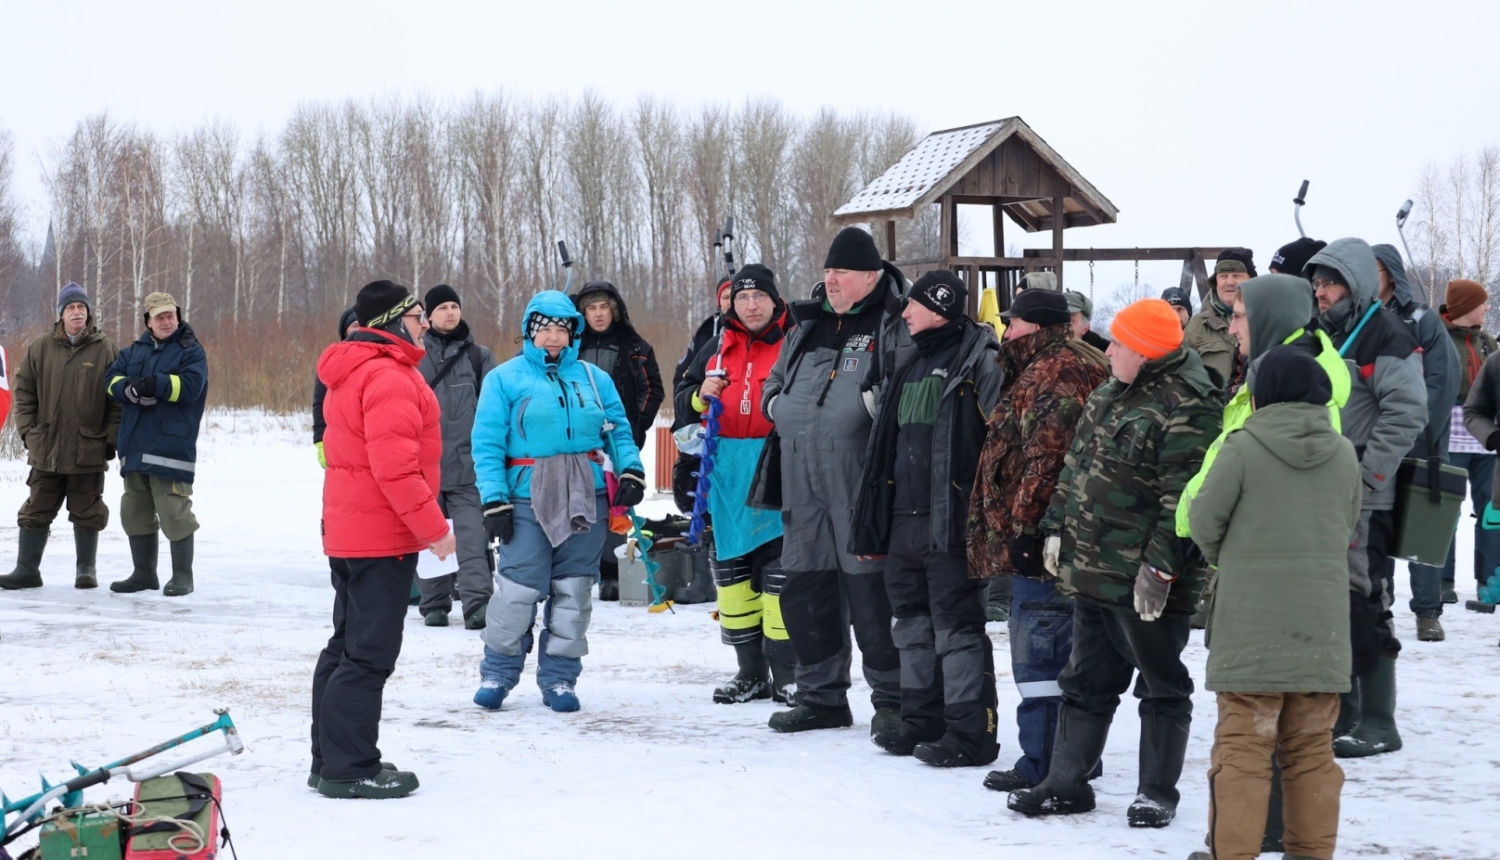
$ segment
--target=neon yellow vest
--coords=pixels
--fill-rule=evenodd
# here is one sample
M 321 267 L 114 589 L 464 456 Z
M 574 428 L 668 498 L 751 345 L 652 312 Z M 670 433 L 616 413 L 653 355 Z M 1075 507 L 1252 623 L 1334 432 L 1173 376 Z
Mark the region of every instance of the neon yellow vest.
M 1189 512 L 1191 503 L 1198 493 L 1222 445 L 1229 434 L 1241 428 L 1253 411 L 1248 384 L 1241 386 L 1225 407 L 1221 433 L 1206 451 L 1202 467 L 1189 482 L 1180 497 L 1176 514 L 1176 534 L 1180 537 L 1190 537 Z M 1322 348 L 1316 359 L 1330 379 L 1333 393 L 1328 405 L 1334 430 L 1341 432 L 1340 410 L 1347 404 L 1352 384 L 1347 365 L 1325 333 L 1321 331 L 1314 331 Z M 1306 330 L 1300 328 L 1281 343 L 1290 344 L 1302 336 Z

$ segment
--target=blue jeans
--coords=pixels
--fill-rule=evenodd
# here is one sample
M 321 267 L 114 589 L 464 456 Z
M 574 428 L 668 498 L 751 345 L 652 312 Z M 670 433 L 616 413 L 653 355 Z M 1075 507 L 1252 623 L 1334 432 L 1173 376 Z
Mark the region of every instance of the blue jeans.
M 531 649 L 537 605 L 546 600 L 538 660 L 537 681 L 542 690 L 561 684 L 573 685 L 581 673 L 581 657 L 588 653 L 586 634 L 591 614 L 591 590 L 598 577 L 599 561 L 608 529 L 608 510 L 603 491 L 596 495 L 597 520 L 588 532 L 571 536 L 554 549 L 537 520 L 529 499 L 515 499 L 514 537 L 500 548 L 495 590 L 489 602 L 483 637 L 485 648 L 480 670 L 482 680 L 498 682 L 508 690 L 518 685 L 527 654 Z
M 1450 464 L 1468 470 L 1470 494 L 1474 515 L 1474 573 L 1477 581 L 1482 583 L 1500 569 L 1500 531 L 1483 530 L 1478 518 L 1491 500 L 1492 482 L 1497 457 L 1492 454 L 1455 453 L 1449 456 Z M 1441 598 L 1443 583 L 1453 583 L 1456 575 L 1456 539 L 1451 546 L 1445 563 L 1442 567 L 1414 563 L 1409 565 L 1411 587 L 1413 594 L 1409 607 L 1419 617 L 1439 617 L 1443 613 Z
M 1058 593 L 1056 584 L 1013 575 L 1009 628 L 1013 676 L 1023 700 L 1017 708 L 1018 741 L 1022 754 L 1014 768 L 1035 783 L 1040 783 L 1048 772 L 1062 696 L 1057 679 L 1071 657 L 1073 634 L 1073 600 Z M 1096 767 L 1094 777 L 1103 771 Z

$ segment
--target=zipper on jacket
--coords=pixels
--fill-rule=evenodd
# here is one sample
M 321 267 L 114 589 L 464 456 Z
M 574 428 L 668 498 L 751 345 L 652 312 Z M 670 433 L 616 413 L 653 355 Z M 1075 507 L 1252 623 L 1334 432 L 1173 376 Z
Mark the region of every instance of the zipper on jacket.
M 566 428 L 566 436 L 569 440 L 573 438 L 573 429 L 571 419 L 571 408 L 566 397 L 566 391 L 558 372 L 554 370 L 548 370 L 548 376 L 557 386 L 559 394 L 558 395 L 559 404 L 564 408 Z

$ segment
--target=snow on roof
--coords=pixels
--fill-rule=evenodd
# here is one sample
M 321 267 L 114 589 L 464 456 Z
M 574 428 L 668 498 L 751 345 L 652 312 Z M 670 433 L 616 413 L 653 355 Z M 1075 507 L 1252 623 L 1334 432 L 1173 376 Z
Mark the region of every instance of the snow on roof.
M 1002 120 L 932 133 L 835 212 L 835 216 L 909 209 L 941 184 L 946 188 L 946 180 L 1010 120 Z

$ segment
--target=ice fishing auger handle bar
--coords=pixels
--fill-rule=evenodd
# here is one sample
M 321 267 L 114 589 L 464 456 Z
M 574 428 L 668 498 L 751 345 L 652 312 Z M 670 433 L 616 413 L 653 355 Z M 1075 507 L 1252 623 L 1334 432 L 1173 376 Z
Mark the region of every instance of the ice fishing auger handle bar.
M 1407 199 L 1400 208 L 1396 216 L 1396 226 L 1409 262 L 1413 271 L 1417 271 L 1416 263 L 1404 234 L 1404 225 L 1413 207 L 1413 200 Z M 1424 280 L 1423 284 L 1426 295 L 1430 302 L 1433 295 L 1433 290 L 1430 280 Z
M 1301 237 L 1306 238 L 1305 230 L 1303 228 L 1300 221 L 1300 209 L 1305 203 L 1305 199 L 1309 186 L 1309 181 L 1304 179 L 1302 182 L 1297 195 L 1294 199 L 1294 218 Z
M 571 295 L 572 291 L 574 273 L 572 268 L 573 262 L 570 257 L 568 251 L 565 241 L 559 240 L 557 243 L 558 250 L 562 265 L 566 274 L 564 293 Z
M 244 751 L 244 745 L 226 707 L 215 709 L 218 719 L 214 722 L 95 770 L 84 772 L 73 779 L 56 786 L 52 786 L 32 799 L 30 803 L 12 823 L 4 829 L 7 833 L 20 828 L 42 810 L 49 801 L 103 783 L 116 776 L 124 776 L 132 782 L 141 782 L 228 752 L 236 756 Z M 138 773 L 129 766 L 215 732 L 223 732 L 224 746 L 214 748 L 166 765 L 154 766 Z
M 723 233 L 723 254 L 726 273 L 726 278 L 732 279 L 736 271 L 734 262 L 733 247 L 734 217 L 728 215 Z

